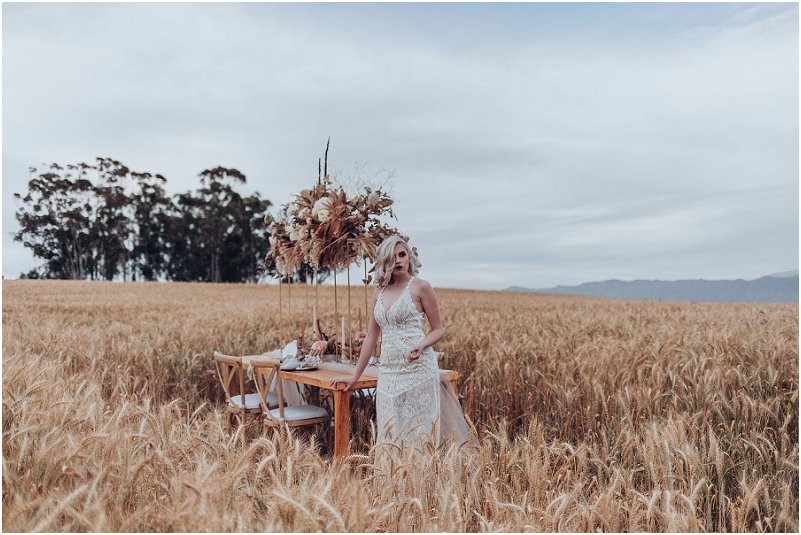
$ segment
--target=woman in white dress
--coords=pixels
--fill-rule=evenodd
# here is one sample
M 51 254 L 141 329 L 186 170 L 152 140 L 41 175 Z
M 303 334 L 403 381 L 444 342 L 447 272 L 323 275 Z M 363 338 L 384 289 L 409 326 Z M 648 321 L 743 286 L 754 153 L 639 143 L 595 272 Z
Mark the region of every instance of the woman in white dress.
M 379 245 L 376 264 L 376 283 L 378 287 L 373 296 L 373 316 L 369 321 L 367 335 L 353 376 L 332 381 L 333 386 L 343 382 L 349 391 L 359 379 L 373 353 L 380 333 L 382 339 L 376 395 L 378 443 L 387 443 L 404 448 L 417 448 L 430 441 L 438 447 L 447 437 L 459 443 L 468 439 L 468 429 L 455 393 L 449 382 L 442 384 L 436 354 L 432 347 L 444 335 L 436 296 L 429 282 L 415 277 L 421 264 L 408 244 L 400 236 L 391 236 Z M 426 335 L 423 330 L 423 317 L 428 317 L 430 332 Z

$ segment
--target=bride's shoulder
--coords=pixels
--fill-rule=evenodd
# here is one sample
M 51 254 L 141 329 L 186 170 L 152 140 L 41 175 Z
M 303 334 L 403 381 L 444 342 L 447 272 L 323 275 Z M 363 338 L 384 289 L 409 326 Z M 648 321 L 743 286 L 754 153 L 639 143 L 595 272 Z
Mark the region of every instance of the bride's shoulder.
M 430 283 L 426 280 L 416 277 L 415 278 L 412 285 L 412 290 L 420 292 L 424 291 L 428 291 L 432 289 Z

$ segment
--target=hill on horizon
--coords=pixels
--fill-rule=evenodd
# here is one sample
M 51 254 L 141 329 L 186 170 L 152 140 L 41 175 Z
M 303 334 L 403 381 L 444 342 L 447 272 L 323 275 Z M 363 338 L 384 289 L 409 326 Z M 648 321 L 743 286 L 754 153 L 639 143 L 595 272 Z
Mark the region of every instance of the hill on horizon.
M 633 300 L 696 301 L 727 302 L 762 302 L 767 303 L 798 302 L 799 292 L 798 269 L 761 277 L 753 280 L 713 280 L 697 279 L 670 281 L 652 280 L 623 281 L 615 279 L 598 282 L 585 283 L 575 286 L 558 286 L 546 289 L 530 289 L 516 286 L 510 287 L 505 291 L 576 295 L 618 298 Z

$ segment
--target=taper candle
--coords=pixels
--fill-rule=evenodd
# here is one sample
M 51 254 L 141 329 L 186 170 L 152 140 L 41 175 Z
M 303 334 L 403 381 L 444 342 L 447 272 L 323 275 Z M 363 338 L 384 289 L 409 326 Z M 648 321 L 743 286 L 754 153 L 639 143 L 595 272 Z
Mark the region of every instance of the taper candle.
M 316 338 L 318 339 L 320 338 L 319 333 L 317 329 L 317 322 L 316 305 L 313 305 L 313 330 L 315 334 L 316 332 Z
M 341 339 L 342 357 L 344 360 L 345 356 L 345 320 L 344 315 L 341 319 Z

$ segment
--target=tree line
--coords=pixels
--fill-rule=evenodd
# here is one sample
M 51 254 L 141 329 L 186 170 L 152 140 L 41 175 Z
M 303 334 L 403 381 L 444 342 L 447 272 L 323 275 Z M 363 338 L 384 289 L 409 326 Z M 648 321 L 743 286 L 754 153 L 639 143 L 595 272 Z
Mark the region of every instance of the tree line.
M 29 168 L 33 178 L 29 181 L 27 194 L 13 194 L 20 204 L 14 215 L 21 228 L 12 236 L 45 263 L 20 277 L 89 280 L 159 280 L 225 282 L 256 282 L 261 274 L 260 266 L 269 247 L 268 228 L 271 216 L 265 212 L 273 204 L 256 193 L 245 197 L 235 188 L 246 183 L 246 176 L 235 168 L 217 167 L 199 173 L 199 189 L 168 197 L 165 191 L 166 178 L 159 174 L 133 171 L 120 162 L 110 158 L 97 158 L 95 164 L 81 163 L 62 166 L 54 162 L 43 169 Z

